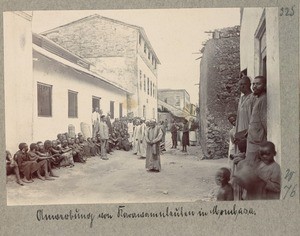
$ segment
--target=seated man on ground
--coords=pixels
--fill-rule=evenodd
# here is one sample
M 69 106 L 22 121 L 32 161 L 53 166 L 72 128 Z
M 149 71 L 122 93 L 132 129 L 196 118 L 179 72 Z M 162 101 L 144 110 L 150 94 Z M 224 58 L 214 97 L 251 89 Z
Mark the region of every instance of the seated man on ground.
M 96 156 L 97 154 L 97 150 L 96 145 L 92 142 L 91 138 L 87 138 L 88 146 L 89 144 L 91 156 Z
M 90 158 L 91 156 L 91 152 L 89 144 L 85 139 L 81 133 L 78 137 L 79 141 L 79 144 L 80 146 L 83 150 L 83 154 L 85 158 Z
M 121 146 L 123 150 L 128 151 L 130 150 L 130 143 L 128 139 L 129 137 L 129 135 L 126 135 L 124 131 L 122 132 L 121 133 Z
M 47 161 L 48 169 L 50 176 L 55 177 L 60 177 L 55 174 L 54 174 L 52 169 L 52 165 L 55 160 L 49 151 L 49 149 L 52 145 L 52 142 L 50 140 L 46 140 L 43 144 L 41 141 L 37 142 L 37 145 L 38 147 L 35 152 L 41 159 L 38 160 L 45 160 Z
M 32 143 L 30 146 L 30 151 L 28 153 L 29 159 L 38 163 L 42 163 L 45 162 L 47 166 L 47 168 L 45 168 L 42 170 L 37 171 L 37 177 L 42 180 L 52 180 L 54 179 L 50 177 L 47 162 L 49 158 L 50 157 L 43 157 L 39 156 L 36 152 L 38 148 L 38 145 L 36 143 Z M 44 173 L 45 177 L 44 179 L 41 175 L 43 171 Z
M 51 164 L 55 167 L 60 167 L 62 162 L 64 158 L 61 154 L 61 149 L 58 145 L 56 140 L 50 141 L 51 140 L 47 140 L 46 142 L 45 140 L 44 146 L 47 151 L 52 157 L 52 159 Z
M 74 165 L 73 155 L 72 148 L 71 149 L 68 145 L 68 141 L 67 140 L 63 140 L 62 142 L 61 151 L 62 155 L 64 158 L 64 160 L 62 166 L 68 166 L 73 167 Z
M 82 148 L 76 144 L 75 145 L 74 139 L 70 138 L 68 144 L 68 146 L 72 149 L 72 153 L 74 162 L 85 163 L 86 161 L 86 159 L 83 154 Z
M 115 149 L 118 142 L 118 139 L 115 132 L 113 132 L 109 137 L 109 144 L 111 149 L 114 150 Z
M 16 162 L 9 151 L 6 151 L 6 172 L 7 176 L 13 173 L 14 173 L 16 177 L 16 181 L 19 185 L 23 186 L 24 185 L 21 181 L 19 170 L 18 166 Z
M 19 151 L 16 152 L 13 158 L 17 161 L 20 172 L 20 173 L 24 175 L 24 178 L 21 180 L 26 183 L 30 183 L 34 182 L 32 178 L 32 174 L 36 172 L 38 177 L 39 178 L 43 180 L 44 179 L 41 175 L 41 170 L 44 170 L 45 173 L 48 174 L 47 164 L 47 160 L 40 160 L 42 161 L 38 162 L 35 160 L 31 160 L 28 154 L 28 145 L 25 143 L 20 143 L 19 146 Z

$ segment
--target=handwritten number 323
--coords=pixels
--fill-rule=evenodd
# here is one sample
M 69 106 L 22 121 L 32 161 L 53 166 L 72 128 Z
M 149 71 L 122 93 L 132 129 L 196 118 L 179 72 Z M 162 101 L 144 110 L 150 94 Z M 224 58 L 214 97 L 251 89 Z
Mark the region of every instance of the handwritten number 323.
M 280 16 L 293 16 L 295 13 L 294 8 L 295 6 L 290 7 L 292 8 L 286 7 L 282 7 L 280 10 Z

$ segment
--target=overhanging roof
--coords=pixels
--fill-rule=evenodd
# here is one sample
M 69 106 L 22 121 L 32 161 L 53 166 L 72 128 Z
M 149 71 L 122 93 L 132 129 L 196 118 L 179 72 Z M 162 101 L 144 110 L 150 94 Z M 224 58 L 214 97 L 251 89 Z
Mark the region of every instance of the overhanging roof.
M 113 87 L 121 90 L 129 94 L 131 94 L 131 92 L 116 84 L 97 74 L 90 71 L 89 70 L 82 67 L 69 61 L 54 54 L 34 44 L 33 45 L 33 50 L 42 55 L 48 58 L 56 61 L 62 64 L 71 68 L 80 73 L 83 73 L 92 77 L 103 82 L 108 84 Z

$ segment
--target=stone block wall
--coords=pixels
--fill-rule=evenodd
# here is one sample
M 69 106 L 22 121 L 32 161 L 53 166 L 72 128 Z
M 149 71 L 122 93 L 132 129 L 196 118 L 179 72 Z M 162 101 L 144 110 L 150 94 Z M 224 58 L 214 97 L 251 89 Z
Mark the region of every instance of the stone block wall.
M 200 141 L 205 157 L 209 159 L 227 157 L 228 151 L 228 134 L 231 127 L 227 119 L 228 114 L 236 112 L 239 95 L 238 84 L 240 68 L 239 44 L 240 42 L 239 34 L 240 28 L 237 26 L 222 29 L 213 34 L 218 36 L 207 41 L 205 46 L 202 50 L 203 54 L 200 66 L 200 95 L 199 99 L 200 109 Z
M 136 88 L 137 72 L 137 50 L 138 30 L 127 25 L 114 20 L 105 18 L 98 15 L 93 15 L 60 27 L 56 29 L 43 34 L 53 41 L 77 55 L 93 63 L 91 70 L 111 81 L 127 89 L 132 92 L 135 92 Z

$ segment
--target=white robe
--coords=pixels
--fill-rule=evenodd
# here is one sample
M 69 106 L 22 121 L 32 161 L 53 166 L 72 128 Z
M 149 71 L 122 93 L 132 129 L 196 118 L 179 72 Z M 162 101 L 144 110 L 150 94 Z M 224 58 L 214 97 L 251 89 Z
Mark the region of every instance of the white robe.
M 135 154 L 137 153 L 139 149 L 138 134 L 140 129 L 140 125 L 136 125 L 138 126 L 135 126 L 133 133 L 133 153 Z
M 137 133 L 138 141 L 138 147 L 137 154 L 141 156 L 142 157 L 146 157 L 146 155 L 147 143 L 145 138 L 146 132 L 146 124 L 144 123 L 142 123 L 139 128 L 138 135 Z

